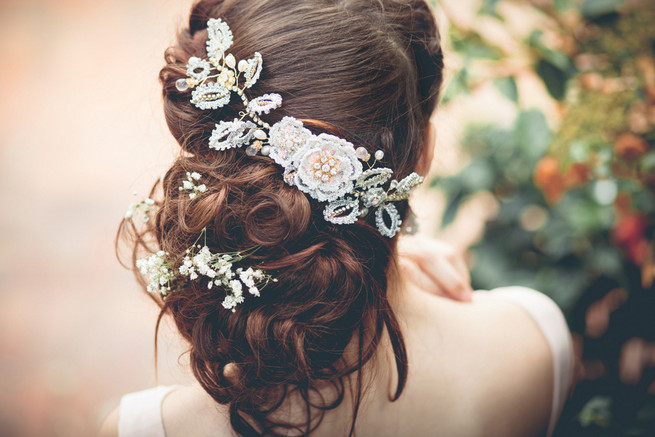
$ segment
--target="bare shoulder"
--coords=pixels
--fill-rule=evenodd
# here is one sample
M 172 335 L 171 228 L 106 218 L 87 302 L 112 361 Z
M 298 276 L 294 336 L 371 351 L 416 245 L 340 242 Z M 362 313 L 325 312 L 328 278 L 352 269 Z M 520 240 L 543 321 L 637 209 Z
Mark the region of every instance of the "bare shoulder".
M 117 406 L 105 419 L 102 424 L 98 434 L 99 437 L 118 437 L 119 406 Z
M 492 293 L 475 300 L 474 315 L 476 328 L 474 332 L 484 340 L 479 343 L 479 356 L 485 364 L 487 377 L 482 379 L 480 394 L 488 420 L 488 426 L 497 429 L 498 435 L 536 435 L 546 427 L 550 415 L 554 381 L 553 356 L 547 339 L 531 313 L 515 299 Z M 529 300 L 537 303 L 544 311 L 559 312 L 554 303 L 548 298 L 533 290 L 516 290 L 513 297 Z M 497 417 L 504 417 L 501 422 Z
M 228 407 L 217 403 L 205 392 L 200 387 L 192 386 L 177 389 L 171 392 L 164 400 L 162 406 L 162 413 L 166 435 L 171 437 L 192 435 L 200 437 L 221 435 L 228 436 L 234 435 L 230 424 Z
M 470 422 L 475 416 L 470 435 L 502 436 L 506 437 L 539 435 L 546 427 L 550 414 L 553 385 L 553 362 L 549 344 L 534 319 L 521 305 L 510 299 L 503 299 L 493 294 L 475 296 L 473 303 L 461 303 L 419 291 L 412 297 L 407 310 L 402 315 L 408 326 L 408 339 L 412 361 L 418 364 L 412 367 L 418 386 L 439 386 L 441 392 L 450 392 L 465 396 L 468 402 L 447 406 L 457 416 Z M 421 396 L 436 402 L 432 394 L 417 392 Z

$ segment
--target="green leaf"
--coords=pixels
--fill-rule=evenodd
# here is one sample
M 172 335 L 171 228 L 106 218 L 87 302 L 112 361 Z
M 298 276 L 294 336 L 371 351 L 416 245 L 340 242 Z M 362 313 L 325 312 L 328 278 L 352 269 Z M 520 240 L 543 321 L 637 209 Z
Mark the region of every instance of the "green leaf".
M 655 173 L 655 152 L 650 152 L 642 157 L 640 160 L 640 167 L 644 172 L 651 173 Z
M 575 5 L 573 0 L 554 0 L 553 3 L 554 8 L 559 12 L 565 12 L 569 10 Z
M 497 47 L 490 45 L 482 38 L 480 34 L 474 31 L 469 31 L 463 32 L 459 31 L 453 27 L 450 28 L 450 37 L 453 49 L 464 57 L 469 59 L 476 58 L 480 58 L 496 60 L 500 59 L 501 52 Z
M 448 200 L 446 207 L 442 215 L 441 228 L 444 228 L 453 222 L 457 214 L 457 212 L 464 198 L 464 193 L 461 191 L 453 197 Z
M 536 163 L 546 152 L 551 141 L 552 134 L 547 124 L 546 119 L 543 113 L 536 109 L 531 109 L 526 111 L 522 111 L 518 116 L 515 125 L 515 134 L 519 147 L 530 160 L 531 167 L 534 167 Z
M 550 95 L 557 100 L 563 100 L 566 92 L 566 85 L 569 78 L 565 72 L 550 62 L 542 59 L 538 61 L 535 69 L 537 73 L 543 81 Z
M 503 17 L 498 14 L 496 7 L 500 0 L 484 0 L 479 10 L 478 11 L 478 15 L 486 15 L 491 16 L 500 20 L 503 21 Z
M 623 0 L 585 0 L 581 7 L 580 11 L 583 16 L 588 19 L 611 13 L 616 12 L 623 3 Z
M 498 78 L 494 79 L 494 84 L 501 94 L 513 102 L 518 104 L 518 90 L 516 82 L 513 76 Z
M 577 70 L 569 56 L 563 53 L 546 46 L 542 41 L 543 32 L 540 30 L 534 30 L 528 38 L 527 44 L 536 50 L 538 58 L 535 68 L 536 71 L 543 81 L 550 95 L 558 100 L 562 100 L 565 95 L 568 80 L 576 74 Z
M 469 93 L 469 85 L 468 70 L 466 66 L 463 68 L 453 76 L 446 88 L 442 96 L 441 101 L 442 104 L 446 104 L 456 96 Z

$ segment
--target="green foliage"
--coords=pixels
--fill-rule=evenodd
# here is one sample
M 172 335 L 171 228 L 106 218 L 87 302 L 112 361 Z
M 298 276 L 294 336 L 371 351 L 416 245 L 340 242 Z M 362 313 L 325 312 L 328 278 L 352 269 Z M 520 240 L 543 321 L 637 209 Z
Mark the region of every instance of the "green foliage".
M 543 31 L 539 30 L 533 30 L 526 44 L 534 50 L 536 59 L 535 70 L 544 83 L 548 91 L 552 97 L 558 100 L 563 100 L 566 94 L 566 86 L 569 79 L 575 75 L 577 71 L 569 57 L 560 51 L 550 48 L 542 41 Z
M 521 41 L 523 58 L 516 63 L 516 55 L 485 41 L 483 29 L 450 28 L 453 50 L 461 57 L 463 68 L 458 72 L 445 93 L 445 103 L 463 94 L 472 94 L 487 80 L 508 100 L 516 105 L 518 115 L 510 127 L 474 122 L 466 128 L 461 144 L 471 161 L 456 175 L 436 178 L 431 183 L 443 192 L 447 202 L 442 218 L 442 228 L 456 220 L 460 206 L 479 193 L 490 193 L 497 203 L 497 215 L 487 223 L 483 237 L 471 249 L 473 287 L 485 289 L 509 285 L 524 285 L 546 292 L 572 317 L 576 303 L 592 299 L 600 282 L 625 289 L 630 296 L 653 295 L 655 271 L 655 27 L 655 8 L 643 7 L 632 11 L 620 0 L 556 0 L 552 2 L 530 2 L 533 14 L 549 22 Z M 557 435 L 604 436 L 655 435 L 655 397 L 643 397 L 634 402 L 626 388 L 618 383 L 612 390 L 592 384 L 577 397 L 585 401 L 572 404 Z M 548 121 L 540 109 L 523 107 L 531 92 L 519 87 L 522 74 L 538 75 L 562 118 Z M 478 14 L 507 22 L 502 15 L 501 0 L 483 0 Z M 640 326 L 653 326 L 649 312 Z M 643 329 L 629 335 L 646 337 Z M 523 65 L 531 71 L 517 71 L 516 65 Z
M 616 12 L 623 3 L 623 0 L 585 0 L 580 9 L 581 14 L 588 19 L 592 19 L 602 15 L 604 15 Z
M 507 98 L 514 103 L 518 105 L 518 89 L 515 78 L 511 76 L 506 77 L 500 77 L 494 79 L 494 84 L 501 94 Z

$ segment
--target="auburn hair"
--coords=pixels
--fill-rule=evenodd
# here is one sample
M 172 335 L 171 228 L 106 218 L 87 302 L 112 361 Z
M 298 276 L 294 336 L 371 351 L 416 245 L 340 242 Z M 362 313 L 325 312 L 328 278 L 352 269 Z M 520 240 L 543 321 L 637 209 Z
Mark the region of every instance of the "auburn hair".
M 177 91 L 175 81 L 186 76 L 186 64 L 190 56 L 205 57 L 206 25 L 209 18 L 222 18 L 234 32 L 234 42 L 229 51 L 238 59 L 248 59 L 257 50 L 264 58 L 262 76 L 248 92 L 251 97 L 273 92 L 283 95 L 283 105 L 264 117 L 271 125 L 286 115 L 301 119 L 311 131 L 333 133 L 373 153 L 379 149 L 385 153 L 382 165 L 393 169 L 397 180 L 414 171 L 424 146 L 424 134 L 437 101 L 442 79 L 443 62 L 438 31 L 432 13 L 423 0 L 199 0 L 192 8 L 188 25 L 179 32 L 175 45 L 165 52 L 166 63 L 160 72 L 166 122 L 182 150 L 163 178 L 154 185 L 151 194 L 158 206 L 147 223 L 125 219 L 119 230 L 117 244 L 128 242 L 132 266 L 141 284 L 145 285 L 134 264 L 137 258 L 161 249 L 180 260 L 205 228 L 206 243 L 213 252 L 231 252 L 259 248 L 240 264 L 263 269 L 279 280 L 266 286 L 259 298 L 249 298 L 232 313 L 221 306 L 224 294 L 195 280 L 165 299 L 153 296 L 161 307 L 159 319 L 170 313 L 183 337 L 188 341 L 191 367 L 199 383 L 218 403 L 229 405 L 231 425 L 242 436 L 307 435 L 320 424 L 326 410 L 338 407 L 345 397 L 344 380 L 355 377 L 354 410 L 350 432 L 352 436 L 362 393 L 362 367 L 372 358 L 386 330 L 395 353 L 398 381 L 392 400 L 400 396 L 407 378 L 408 362 L 402 333 L 387 296 L 388 275 L 393 265 L 396 240 L 379 235 L 372 214 L 352 225 L 336 225 L 323 220 L 324 206 L 283 181 L 283 169 L 264 156 L 247 156 L 241 148 L 217 152 L 206 147 L 214 125 L 221 120 L 232 120 L 242 109 L 238 98 L 219 110 L 202 111 L 190 104 L 190 93 Z M 194 199 L 178 189 L 188 172 L 200 172 L 209 191 Z M 295 419 L 278 413 L 291 394 L 299 395 L 306 407 Z M 346 360 L 343 353 L 348 345 L 356 345 L 356 360 Z M 397 204 L 402 217 L 408 212 L 407 201 Z

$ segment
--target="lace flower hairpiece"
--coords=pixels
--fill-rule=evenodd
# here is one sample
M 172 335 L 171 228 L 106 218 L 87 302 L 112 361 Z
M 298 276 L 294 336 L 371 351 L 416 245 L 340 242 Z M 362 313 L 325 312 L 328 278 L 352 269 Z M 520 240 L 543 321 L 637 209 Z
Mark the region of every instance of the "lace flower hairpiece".
M 237 61 L 232 53 L 227 53 L 233 42 L 233 32 L 223 20 L 211 18 L 207 22 L 208 38 L 206 45 L 207 60 L 192 56 L 187 62 L 187 78 L 178 79 L 175 86 L 181 93 L 192 89 L 190 102 L 201 110 L 215 110 L 227 105 L 236 93 L 246 110 L 239 113 L 240 117 L 216 124 L 207 147 L 220 151 L 244 147 L 247 155 L 252 156 L 259 154 L 270 157 L 284 169 L 284 180 L 320 202 L 328 202 L 324 210 L 324 220 L 337 224 L 352 224 L 375 208 L 376 226 L 382 235 L 391 238 L 401 229 L 402 220 L 393 202 L 407 199 L 414 188 L 423 182 L 423 178 L 414 172 L 399 181 L 392 179 L 387 189 L 382 187 L 392 178 L 393 170 L 375 165 L 384 158 L 384 153 L 379 149 L 372 159 L 365 147 L 356 147 L 344 139 L 325 133 L 316 135 L 304 127 L 302 122 L 292 117 L 286 117 L 271 126 L 259 117 L 282 105 L 282 97 L 276 93 L 265 94 L 249 100 L 244 92 L 257 82 L 262 71 L 263 61 L 261 54 L 256 51 L 251 59 Z M 366 171 L 361 163 L 368 165 Z

